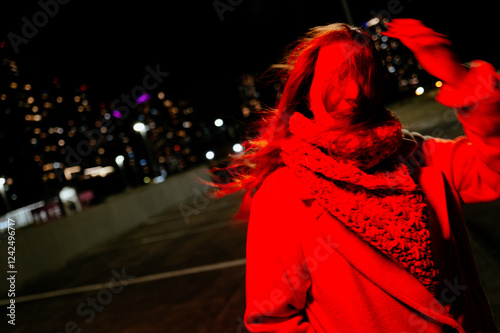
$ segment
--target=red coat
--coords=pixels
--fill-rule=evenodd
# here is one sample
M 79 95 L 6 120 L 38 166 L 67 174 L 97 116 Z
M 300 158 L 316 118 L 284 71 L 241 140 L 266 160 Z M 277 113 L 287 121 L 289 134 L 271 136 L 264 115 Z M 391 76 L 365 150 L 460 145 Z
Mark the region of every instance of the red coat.
M 286 166 L 270 174 L 253 197 L 247 237 L 247 260 L 245 325 L 251 332 L 379 332 L 384 333 L 449 332 L 442 327 L 450 326 L 461 332 L 497 332 L 486 298 L 480 286 L 460 206 L 461 202 L 470 203 L 500 199 L 500 76 L 496 75 L 490 65 L 481 62 L 481 66 L 473 68 L 464 82 L 472 84 L 483 77 L 494 86 L 472 91 L 479 104 L 472 109 L 457 113 L 467 136 L 451 140 L 436 139 L 407 132 L 400 152 L 412 172 L 412 177 L 425 193 L 429 209 L 429 221 L 435 261 L 441 275 L 440 288 L 434 296 L 412 275 L 387 256 L 362 240 L 321 206 L 298 181 Z M 463 92 L 443 86 L 437 100 L 452 107 L 463 96 Z M 463 90 L 470 94 L 472 87 L 464 84 Z

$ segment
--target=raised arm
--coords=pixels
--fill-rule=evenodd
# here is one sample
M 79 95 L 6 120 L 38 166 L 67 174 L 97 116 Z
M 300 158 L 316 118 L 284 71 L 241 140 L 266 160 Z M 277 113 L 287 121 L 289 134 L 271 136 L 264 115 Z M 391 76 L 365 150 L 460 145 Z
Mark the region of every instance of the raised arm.
M 437 101 L 456 110 L 457 117 L 463 126 L 466 136 L 451 140 L 426 137 L 422 144 L 425 160 L 424 164 L 435 166 L 443 172 L 451 186 L 455 188 L 463 201 L 467 203 L 497 200 L 500 196 L 500 76 L 495 71 L 494 67 L 484 61 L 474 61 L 469 70 L 461 64 L 451 47 L 451 42 L 444 36 L 423 25 L 420 21 L 408 19 L 396 19 L 388 24 L 389 29 L 385 34 L 399 39 L 412 51 L 423 68 L 433 75 L 444 81 L 444 85 L 436 97 Z
M 466 137 L 460 137 L 453 141 L 428 138 L 424 145 L 424 150 L 428 163 L 439 166 L 447 177 L 450 183 L 457 191 L 464 202 L 469 203 L 492 201 L 500 198 L 500 77 L 490 64 L 480 61 L 474 61 L 468 73 L 463 79 L 461 85 L 454 87 L 445 84 L 441 89 L 436 98 L 440 103 L 456 109 L 456 114 L 463 126 Z

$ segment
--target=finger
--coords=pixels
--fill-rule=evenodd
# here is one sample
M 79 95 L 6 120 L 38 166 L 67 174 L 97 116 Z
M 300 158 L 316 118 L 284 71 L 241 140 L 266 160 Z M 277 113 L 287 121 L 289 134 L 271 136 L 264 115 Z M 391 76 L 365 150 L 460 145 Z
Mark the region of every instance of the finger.
M 383 35 L 394 38 L 398 38 L 399 40 L 400 36 L 397 32 L 390 31 L 392 30 L 388 30 L 386 31 L 381 31 L 380 33 Z
M 385 24 L 389 24 L 394 26 L 407 27 L 425 26 L 421 21 L 413 19 L 408 19 L 398 18 L 392 20 L 388 23 Z

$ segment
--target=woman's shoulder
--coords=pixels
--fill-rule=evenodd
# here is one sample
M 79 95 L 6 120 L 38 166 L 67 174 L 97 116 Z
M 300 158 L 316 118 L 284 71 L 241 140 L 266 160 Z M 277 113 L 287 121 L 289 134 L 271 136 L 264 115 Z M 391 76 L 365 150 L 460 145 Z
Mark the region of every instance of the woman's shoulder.
M 279 201 L 285 201 L 290 204 L 294 202 L 298 202 L 305 199 L 309 199 L 311 196 L 306 187 L 300 182 L 289 168 L 285 166 L 283 166 L 270 173 L 264 180 L 255 194 L 256 197 L 258 197 L 262 200 L 269 200 L 275 203 Z
M 250 212 L 250 225 L 254 228 L 265 228 L 269 232 L 276 231 L 283 235 L 283 228 L 291 232 L 295 232 L 298 227 L 297 223 L 303 223 L 306 218 L 310 215 L 304 197 L 307 193 L 303 189 L 293 173 L 288 167 L 281 167 L 267 176 L 252 198 Z

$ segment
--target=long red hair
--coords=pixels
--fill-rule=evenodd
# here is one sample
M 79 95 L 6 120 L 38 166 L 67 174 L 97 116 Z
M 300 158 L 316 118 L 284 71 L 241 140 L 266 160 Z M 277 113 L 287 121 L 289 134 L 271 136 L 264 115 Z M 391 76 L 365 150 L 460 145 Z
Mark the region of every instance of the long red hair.
M 330 116 L 334 119 L 339 128 L 348 130 L 371 123 L 380 115 L 384 115 L 382 103 L 384 86 L 384 74 L 380 62 L 376 57 L 376 52 L 369 36 L 358 28 L 342 23 L 336 23 L 328 25 L 315 27 L 299 40 L 283 60 L 284 68 L 281 73 L 284 84 L 281 95 L 275 108 L 265 112 L 260 121 L 254 124 L 253 130 L 256 135 L 243 143 L 244 152 L 233 156 L 225 167 L 212 170 L 215 182 L 217 196 L 222 196 L 242 190 L 251 191 L 259 186 L 268 175 L 282 165 L 280 144 L 283 139 L 290 135 L 288 127 L 288 120 L 295 112 L 299 112 L 312 119 L 314 114 L 309 110 L 308 97 L 315 70 L 322 70 L 316 68 L 316 62 L 321 47 L 342 42 L 345 59 L 336 72 L 336 77 L 329 82 L 322 91 L 323 103 Z M 355 109 L 348 112 L 337 110 L 334 95 L 342 96 L 346 85 L 350 80 L 358 86 L 358 97 L 350 101 Z

